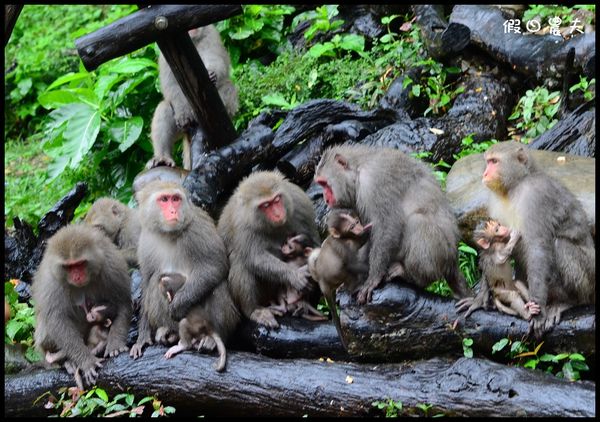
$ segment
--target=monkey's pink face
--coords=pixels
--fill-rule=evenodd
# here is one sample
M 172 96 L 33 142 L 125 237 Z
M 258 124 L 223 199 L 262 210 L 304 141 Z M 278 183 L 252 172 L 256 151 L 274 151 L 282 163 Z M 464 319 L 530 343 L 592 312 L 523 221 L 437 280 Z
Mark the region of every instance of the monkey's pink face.
M 80 260 L 70 260 L 65 262 L 63 266 L 67 272 L 68 277 L 68 282 L 73 285 L 77 287 L 82 287 L 88 283 L 87 264 L 87 260 L 82 259 Z
M 500 165 L 499 166 L 499 161 L 496 157 L 492 156 L 485 156 L 486 163 L 486 167 L 482 177 L 482 181 L 485 185 L 489 187 L 493 185 L 499 178 L 499 174 L 498 173 Z
M 269 199 L 261 201 L 258 206 L 259 210 L 263 213 L 269 222 L 277 226 L 285 224 L 286 220 L 286 210 L 284 204 L 284 200 L 281 194 L 277 194 Z
M 320 176 L 315 179 L 316 183 L 320 185 L 323 189 L 323 193 L 324 199 L 328 207 L 331 208 L 335 206 L 337 201 L 332 189 L 328 182 L 326 178 L 322 176 Z
M 165 222 L 169 224 L 175 224 L 181 219 L 180 212 L 180 208 L 182 201 L 182 199 L 180 195 L 176 193 L 174 194 L 165 194 L 158 195 L 157 201 L 163 215 Z

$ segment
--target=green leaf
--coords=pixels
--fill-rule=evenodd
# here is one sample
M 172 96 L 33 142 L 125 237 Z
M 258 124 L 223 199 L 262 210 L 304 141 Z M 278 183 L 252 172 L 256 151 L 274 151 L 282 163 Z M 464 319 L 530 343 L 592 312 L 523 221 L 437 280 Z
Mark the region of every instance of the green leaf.
M 290 103 L 285 98 L 282 94 L 278 93 L 273 93 L 275 94 L 270 94 L 262 96 L 261 98 L 263 103 L 268 106 L 275 106 L 280 107 L 284 109 L 289 107 Z
M 105 390 L 101 389 L 102 388 L 97 388 L 95 391 L 97 396 L 101 399 L 106 403 L 108 402 L 108 396 Z
M 494 344 L 492 348 L 492 354 L 497 352 L 503 349 L 509 342 L 510 341 L 506 338 L 503 338 Z
M 565 378 L 571 381 L 574 381 L 580 379 L 580 376 L 578 372 L 573 370 L 572 366 L 570 362 L 566 362 L 562 367 L 562 371 Z
M 523 367 L 533 369 L 535 369 L 538 363 L 538 359 L 529 359 L 528 362 L 527 360 L 523 366 Z
M 128 58 L 128 57 L 121 60 L 115 64 L 107 65 L 100 70 L 104 73 L 108 72 L 129 74 L 136 73 L 148 68 L 155 69 L 159 68 L 155 61 L 143 58 Z
M 75 81 L 79 81 L 90 77 L 90 74 L 87 72 L 81 72 L 73 73 L 75 72 L 70 72 L 58 78 L 52 83 L 48 86 L 47 91 L 49 91 L 61 85 L 71 82 Z
M 414 84 L 411 89 L 411 93 L 416 97 L 419 97 L 421 92 L 421 86 L 418 84 Z
M 477 251 L 473 248 L 463 243 L 458 245 L 460 246 L 458 247 L 459 251 L 461 251 L 465 253 L 473 255 L 477 255 Z
M 463 345 L 466 346 L 472 346 L 473 344 L 473 339 L 469 338 L 464 338 L 462 341 Z
M 556 354 L 554 362 L 557 362 L 566 358 L 570 356 L 569 355 L 568 353 L 561 353 L 557 355 Z
M 170 406 L 167 406 L 163 408 L 163 409 L 166 414 L 170 414 L 175 413 L 176 409 L 174 407 Z
M 473 358 L 473 350 L 469 348 L 464 348 L 463 351 L 464 356 L 467 358 Z
M 309 49 L 308 54 L 312 57 L 318 58 L 323 55 L 328 56 L 334 57 L 336 55 L 333 53 L 334 45 L 332 42 L 326 42 L 322 44 L 315 44 Z
M 573 361 L 585 361 L 585 357 L 582 355 L 578 353 L 573 353 L 569 355 L 569 359 Z
M 12 341 L 23 325 L 23 323 L 15 320 L 16 319 L 12 319 L 8 321 L 8 322 L 5 326 L 5 332 Z
M 355 34 L 351 34 L 343 36 L 340 46 L 342 49 L 360 52 L 364 51 L 364 47 L 365 41 L 363 36 Z
M 539 357 L 539 360 L 543 362 L 556 362 L 555 355 L 549 354 L 543 354 L 543 355 Z
M 132 146 L 139 137 L 143 128 L 143 120 L 140 116 L 136 116 L 129 119 L 114 121 L 109 129 L 109 131 L 113 138 L 119 145 L 119 149 L 122 153 Z
M 99 107 L 99 100 L 94 91 L 87 88 L 73 88 L 68 89 L 46 92 L 38 96 L 38 100 L 45 109 L 58 108 L 71 103 L 84 103 L 95 107 Z
M 138 406 L 139 406 L 145 403 L 154 399 L 155 398 L 151 396 L 147 396 L 143 398 L 138 402 Z

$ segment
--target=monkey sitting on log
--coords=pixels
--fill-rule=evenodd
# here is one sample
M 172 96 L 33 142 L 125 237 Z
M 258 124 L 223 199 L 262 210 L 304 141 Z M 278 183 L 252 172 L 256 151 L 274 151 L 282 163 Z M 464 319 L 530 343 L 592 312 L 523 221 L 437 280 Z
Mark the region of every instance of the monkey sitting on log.
M 103 231 L 117 246 L 122 252 L 128 264 L 133 267 L 137 267 L 137 246 L 141 228 L 136 209 L 132 209 L 115 199 L 104 197 L 96 200 L 91 207 L 84 218 L 84 222 Z
M 86 313 L 86 320 L 91 325 L 88 333 L 86 344 L 95 356 L 99 356 L 103 353 L 106 346 L 109 330 L 115 315 L 114 307 L 110 305 L 97 305 L 90 308 Z M 65 359 L 67 355 L 61 350 L 54 352 L 46 351 L 46 360 L 49 364 L 53 364 Z
M 359 249 L 367 242 L 372 224 L 362 225 L 355 212 L 348 209 L 332 209 L 329 214 L 327 222 L 329 234 L 320 248 L 313 249 L 308 258 L 308 266 L 311 276 L 317 281 L 329 307 L 335 326 L 343 346 L 347 349 L 347 345 L 342 332 L 336 304 L 336 289 L 345 282 L 351 292 L 359 282 L 362 276 L 368 273 L 368 266 L 361 263 L 358 254 Z
M 525 145 L 510 140 L 492 145 L 483 155 L 486 165 L 482 179 L 491 192 L 488 208 L 491 217 L 504 225 L 518 230 L 522 239 L 514 248 L 516 278 L 527 284 L 531 302 L 539 305 L 541 311 L 530 319 L 530 331 L 538 338 L 560 321 L 562 311 L 576 305 L 585 304 L 595 304 L 595 246 L 589 230 L 588 220 L 581 204 L 566 187 L 540 169 L 534 161 Z
M 518 280 L 513 280 L 511 263 L 509 259 L 516 244 L 520 237 L 518 232 L 501 225 L 496 220 L 489 220 L 479 224 L 473 235 L 475 241 L 481 249 L 479 260 L 479 265 L 482 272 L 482 278 L 479 291 L 475 298 L 465 298 L 456 303 L 458 313 L 466 309 L 465 318 L 469 316 L 475 310 L 487 305 L 491 293 L 495 305 L 497 309 L 510 315 L 520 316 L 526 320 L 530 320 L 532 316 L 539 313 L 539 307 L 536 303 L 529 300 L 529 293 L 526 285 Z
M 236 304 L 245 317 L 268 327 L 277 328 L 279 325 L 268 305 L 277 298 L 281 288 L 290 286 L 299 291 L 305 290 L 309 282 L 308 272 L 294 267 L 281 260 L 281 245 L 291 236 L 297 233 L 305 233 L 313 244 L 319 244 L 320 240 L 312 202 L 306 193 L 298 186 L 285 179 L 281 173 L 274 171 L 262 171 L 252 173 L 240 183 L 222 211 L 218 224 L 219 233 L 224 241 L 230 261 L 230 268 L 228 281 L 231 293 Z
M 190 143 L 189 136 L 186 132 L 196 119 L 192 108 L 181 89 L 164 56 L 159 54 L 159 77 L 162 93 L 164 98 L 158 105 L 154 113 L 151 125 L 151 137 L 153 148 L 153 157 L 146 165 L 147 169 L 162 165 L 174 167 L 175 163 L 172 156 L 173 147 L 177 139 L 184 137 L 183 152 L 183 169 L 191 170 Z M 230 70 L 231 64 L 229 55 L 222 41 L 219 32 L 213 24 L 194 29 L 188 32 L 209 74 L 211 80 L 217 89 L 229 116 L 231 117 L 238 111 L 238 93 L 230 78 Z
M 205 306 L 217 290 L 214 289 L 226 281 L 229 268 L 225 246 L 217 231 L 213 220 L 207 213 L 192 203 L 186 189 L 178 182 L 156 180 L 148 183 L 138 194 L 140 223 L 142 227 L 138 247 L 138 256 L 142 281 L 142 297 L 138 339 L 131 350 L 130 355 L 135 359 L 141 356 L 143 347 L 155 340 L 168 345 L 176 342 L 179 329 L 179 321 L 186 317 L 193 306 Z M 160 289 L 159 282 L 162 274 L 181 274 L 186 280 L 170 303 Z M 240 318 L 235 308 L 224 308 L 219 310 L 232 324 Z
M 269 308 L 275 314 L 280 316 L 289 312 L 294 316 L 301 316 L 307 320 L 316 321 L 322 321 L 328 319 L 312 305 L 306 296 L 311 292 L 310 284 L 308 289 L 304 291 L 299 291 L 290 286 L 283 287 L 279 294 L 277 303 L 273 302 Z M 288 238 L 281 248 L 283 260 L 289 264 L 297 268 L 307 268 L 308 256 L 315 244 L 311 243 L 309 237 L 304 234 L 299 234 Z
M 66 356 L 65 369 L 74 376 L 79 388 L 83 389 L 85 385 L 93 385 L 97 377 L 97 368 L 101 366 L 101 361 L 86 344 L 90 327 L 87 317 L 87 311 L 95 304 L 106 304 L 115 308 L 115 315 L 109 328 L 103 357 L 115 356 L 128 350 L 126 342 L 132 313 L 131 284 L 126 261 L 115 245 L 100 231 L 85 224 L 64 226 L 49 239 L 41 262 L 34 276 L 32 291 L 36 321 L 34 336 L 35 343 L 43 357 L 48 352 L 62 351 Z
M 372 234 L 364 250 L 368 253 L 369 269 L 368 278 L 358 292 L 357 302 L 362 305 L 371 299 L 372 291 L 384 280 L 393 276 L 401 276 L 407 281 L 424 288 L 437 279 L 445 278 L 456 296 L 461 298 L 469 296 L 469 289 L 458 267 L 458 249 L 459 233 L 455 215 L 438 182 L 425 164 L 395 149 L 354 145 L 333 146 L 324 152 L 315 172 L 314 180 L 322 187 L 325 201 L 329 208 L 351 208 L 357 210 L 360 220 L 373 223 Z
M 165 354 L 165 358 L 169 359 L 182 351 L 191 349 L 195 345 L 199 350 L 203 348 L 211 351 L 216 346 L 220 357 L 214 367 L 219 372 L 224 371 L 226 364 L 226 352 L 225 343 L 239 321 L 239 314 L 231 298 L 226 282 L 222 281 L 202 304 L 194 306 L 179 323 L 179 343 L 168 350 Z M 171 304 L 176 293 L 186 282 L 185 276 L 178 274 L 164 274 L 160 277 L 159 288 Z M 232 318 L 231 315 L 237 315 L 237 318 Z

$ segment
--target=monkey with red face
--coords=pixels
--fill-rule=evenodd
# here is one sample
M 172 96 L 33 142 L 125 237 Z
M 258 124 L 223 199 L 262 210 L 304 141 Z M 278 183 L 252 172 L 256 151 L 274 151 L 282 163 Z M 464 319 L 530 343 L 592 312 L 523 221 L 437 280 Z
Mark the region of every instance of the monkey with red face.
M 185 318 L 193 307 L 202 306 L 209 315 L 204 318 L 210 321 L 216 309 L 227 322 L 223 324 L 227 332 L 218 332 L 224 342 L 230 333 L 228 327 L 234 327 L 238 320 L 239 314 L 232 301 L 230 306 L 215 307 L 206 308 L 207 301 L 211 303 L 214 295 L 229 295 L 229 290 L 218 287 L 226 281 L 229 267 L 225 247 L 217 231 L 213 220 L 206 212 L 192 204 L 186 189 L 178 182 L 157 181 L 148 182 L 138 194 L 140 220 L 142 228 L 138 245 L 138 257 L 142 279 L 142 295 L 141 312 L 138 338 L 129 355 L 135 359 L 141 356 L 143 347 L 154 339 L 164 344 L 174 344 L 178 339 L 180 321 Z M 179 274 L 185 282 L 170 301 L 160 288 L 160 280 L 163 274 Z
M 486 165 L 482 180 L 490 190 L 491 194 L 488 206 L 490 216 L 504 225 L 519 230 L 522 239 L 514 248 L 516 278 L 527 283 L 531 301 L 539 305 L 541 311 L 530 320 L 530 331 L 538 338 L 560 321 L 562 311 L 575 305 L 595 303 L 595 246 L 589 230 L 587 217 L 581 204 L 567 188 L 541 170 L 533 159 L 525 145 L 510 140 L 492 145 L 484 154 Z
M 45 357 L 46 352 L 63 352 L 66 358 L 65 369 L 75 376 L 75 380 L 80 388 L 94 384 L 97 376 L 97 368 L 101 366 L 100 361 L 86 343 L 89 330 L 88 311 L 95 304 L 106 304 L 115 308 L 115 315 L 109 328 L 103 357 L 115 356 L 128 349 L 126 343 L 132 313 L 131 284 L 126 261 L 115 245 L 99 230 L 84 224 L 64 226 L 49 239 L 42 261 L 34 276 L 32 295 L 36 317 L 36 325 L 34 335 L 36 345 Z
M 292 234 L 305 233 L 314 245 L 320 242 L 312 202 L 306 193 L 298 186 L 288 181 L 278 172 L 261 171 L 253 173 L 241 182 L 225 206 L 218 223 L 218 230 L 225 243 L 231 266 L 228 281 L 234 299 L 244 316 L 260 324 L 275 328 L 279 325 L 269 307 L 270 302 L 276 300 L 282 287 L 290 286 L 301 291 L 309 284 L 307 271 L 295 268 L 281 259 L 281 247 Z

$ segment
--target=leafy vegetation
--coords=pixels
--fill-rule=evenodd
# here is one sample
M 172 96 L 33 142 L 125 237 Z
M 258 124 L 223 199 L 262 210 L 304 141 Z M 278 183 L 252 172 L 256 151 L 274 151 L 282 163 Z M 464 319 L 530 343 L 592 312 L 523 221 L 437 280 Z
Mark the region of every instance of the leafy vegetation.
M 589 101 L 595 98 L 595 78 L 592 78 L 589 82 L 585 76 L 580 76 L 580 81 L 569 88 L 569 92 L 574 93 L 572 92 L 582 91 L 585 101 Z
M 519 130 L 516 134 L 513 134 L 513 138 L 527 144 L 532 140 L 554 126 L 558 122 L 557 115 L 561 103 L 560 92 L 558 91 L 549 92 L 545 87 L 538 87 L 526 91 L 525 96 L 520 98 L 513 112 L 507 120 L 516 120 L 515 128 Z
M 470 338 L 463 338 L 462 341 L 463 351 L 463 355 L 467 358 L 473 358 L 473 349 L 472 351 L 473 340 Z
M 507 338 L 503 338 L 493 345 L 492 350 L 492 354 L 502 351 L 505 351 L 505 357 L 512 361 L 517 365 L 532 369 L 538 369 L 557 376 L 572 381 L 581 380 L 580 372 L 585 371 L 589 371 L 589 367 L 585 362 L 585 357 L 579 353 L 561 353 L 556 355 L 547 353 L 539 354 L 544 342 L 539 343 L 532 351 L 529 343 L 520 341 L 513 341 Z
M 372 402 L 372 406 L 380 410 L 385 410 L 385 418 L 397 417 L 401 414 L 403 405 L 401 401 L 395 401 L 389 397 L 386 401 L 376 401 Z
M 88 391 L 80 390 L 76 387 L 64 387 L 59 389 L 60 396 L 57 399 L 52 393 L 48 392 L 37 398 L 36 403 L 47 396 L 48 398 L 44 408 L 49 409 L 60 410 L 58 416 L 63 417 L 89 416 L 104 417 L 125 417 L 148 416 L 153 417 L 173 415 L 177 409 L 171 406 L 164 406 L 160 400 L 155 396 L 147 396 L 136 402 L 134 395 L 130 393 L 121 393 L 114 396 L 111 400 L 105 390 L 95 386 Z M 151 408 L 147 407 L 151 404 Z
M 34 308 L 27 303 L 19 303 L 18 299 L 18 295 L 14 287 L 18 280 L 12 280 L 5 283 L 5 300 L 9 303 L 11 318 L 5 325 L 5 344 L 21 344 L 25 349 L 25 357 L 31 362 L 35 362 L 41 359 L 39 353 L 35 350 L 33 342 L 33 334 L 35 323 Z

